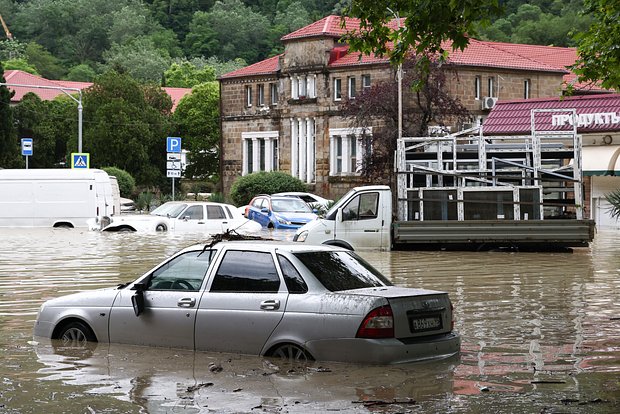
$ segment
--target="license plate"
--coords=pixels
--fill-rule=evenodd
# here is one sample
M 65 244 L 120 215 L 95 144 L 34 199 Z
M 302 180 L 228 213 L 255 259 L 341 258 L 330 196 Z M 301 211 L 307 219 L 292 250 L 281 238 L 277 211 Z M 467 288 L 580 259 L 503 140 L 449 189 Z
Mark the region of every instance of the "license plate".
M 428 317 L 411 318 L 409 319 L 411 332 L 419 332 L 433 330 L 442 329 L 441 316 L 426 316 Z

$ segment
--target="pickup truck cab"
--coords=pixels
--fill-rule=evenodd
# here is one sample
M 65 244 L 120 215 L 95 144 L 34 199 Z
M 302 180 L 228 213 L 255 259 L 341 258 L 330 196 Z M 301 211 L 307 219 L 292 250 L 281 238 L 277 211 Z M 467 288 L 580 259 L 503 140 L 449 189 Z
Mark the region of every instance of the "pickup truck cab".
M 389 186 L 373 186 L 355 187 L 345 195 L 326 213 L 325 217 L 314 220 L 299 228 L 293 240 L 313 244 L 324 244 L 338 246 L 353 250 L 370 249 L 391 250 L 392 198 L 392 194 Z

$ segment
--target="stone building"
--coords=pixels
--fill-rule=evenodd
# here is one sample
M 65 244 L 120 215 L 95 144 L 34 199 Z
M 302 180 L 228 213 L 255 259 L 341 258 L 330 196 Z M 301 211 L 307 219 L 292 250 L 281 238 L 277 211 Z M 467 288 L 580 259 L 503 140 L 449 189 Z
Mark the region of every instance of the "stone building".
M 284 53 L 224 75 L 220 78 L 221 98 L 221 174 L 224 192 L 228 193 L 236 177 L 254 172 L 278 170 L 287 172 L 307 183 L 311 191 L 329 198 L 337 198 L 352 186 L 364 183 L 359 174 L 363 135 L 383 126 L 379 122 L 364 130 L 352 127 L 351 122 L 341 116 L 341 105 L 375 83 L 395 79 L 395 70 L 387 59 L 350 52 L 340 39 L 346 31 L 357 28 L 360 21 L 347 18 L 343 29 L 340 16 L 329 16 L 282 37 Z M 574 76 L 565 68 L 576 61 L 576 50 L 571 48 L 508 44 L 472 39 L 466 51 L 452 52 L 449 57 L 451 70 L 445 88 L 471 112 L 471 125 L 453 125 L 451 131 L 480 124 L 498 100 L 561 96 L 565 83 L 574 81 Z M 409 93 L 403 95 L 404 111 L 412 110 Z

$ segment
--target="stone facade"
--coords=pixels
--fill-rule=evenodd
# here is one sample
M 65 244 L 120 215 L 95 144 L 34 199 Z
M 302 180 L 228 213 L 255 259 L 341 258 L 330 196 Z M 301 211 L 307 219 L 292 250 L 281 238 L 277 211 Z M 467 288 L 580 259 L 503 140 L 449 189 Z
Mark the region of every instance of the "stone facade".
M 337 43 L 337 37 L 327 35 L 287 40 L 284 51 L 268 75 L 251 74 L 251 65 L 247 71 L 221 77 L 221 173 L 224 193 L 228 193 L 236 178 L 243 174 L 261 170 L 278 170 L 288 172 L 306 182 L 310 191 L 335 200 L 353 186 L 366 184 L 349 161 L 356 162 L 359 152 L 359 131 L 346 132 L 352 125 L 340 116 L 340 106 L 348 97 L 350 86 L 354 84 L 357 94 L 366 86 L 395 78 L 395 70 L 384 60 L 371 62 L 353 62 L 339 65 L 334 63 L 347 53 L 346 47 Z M 447 87 L 451 95 L 459 99 L 471 113 L 472 124 L 479 124 L 488 114 L 490 108 L 483 108 L 484 97 L 491 97 L 507 100 L 556 96 L 561 94 L 563 72 L 556 70 L 520 70 L 502 67 L 502 61 L 492 66 L 459 64 L 451 66 Z M 404 107 L 407 111 L 409 94 L 404 92 Z M 464 125 L 452 125 L 452 131 L 458 130 Z M 277 99 L 271 95 L 277 91 Z

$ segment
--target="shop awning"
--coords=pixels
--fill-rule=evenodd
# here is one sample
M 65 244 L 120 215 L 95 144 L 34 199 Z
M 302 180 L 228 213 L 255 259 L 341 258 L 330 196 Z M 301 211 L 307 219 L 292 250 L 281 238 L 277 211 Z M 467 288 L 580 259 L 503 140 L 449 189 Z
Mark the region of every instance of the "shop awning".
M 582 147 L 582 170 L 584 176 L 620 176 L 620 145 L 606 145 L 604 146 L 586 146 Z

